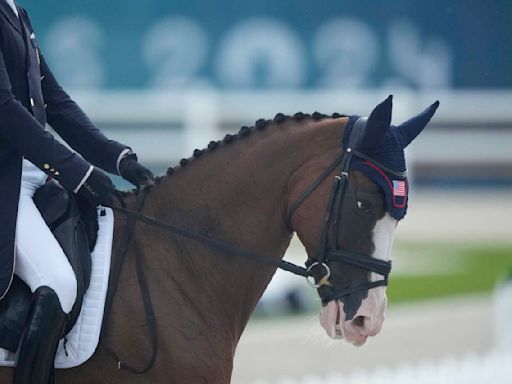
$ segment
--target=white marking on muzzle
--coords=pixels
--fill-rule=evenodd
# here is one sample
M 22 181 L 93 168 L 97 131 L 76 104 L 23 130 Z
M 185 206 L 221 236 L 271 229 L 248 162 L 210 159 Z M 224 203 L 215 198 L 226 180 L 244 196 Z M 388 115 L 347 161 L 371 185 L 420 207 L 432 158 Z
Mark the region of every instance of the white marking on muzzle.
M 386 287 L 382 286 L 368 290 L 368 296 L 362 302 L 360 307 L 354 317 L 361 316 L 367 318 L 368 324 L 366 331 L 369 336 L 374 336 L 379 333 L 382 328 L 383 323 L 385 319 L 385 311 L 387 304 Z M 373 231 L 373 238 L 374 250 L 372 257 L 384 260 L 391 260 L 391 250 L 395 231 L 397 224 L 397 220 L 393 218 L 386 212 L 385 216 L 377 222 Z M 383 279 L 382 275 L 372 272 L 371 275 L 371 281 L 375 281 Z
M 393 242 L 394 235 L 397 224 L 397 220 L 393 218 L 386 212 L 385 216 L 377 222 L 374 228 L 372 238 L 375 249 L 371 256 L 382 260 L 390 260 L 391 256 L 390 255 Z M 380 276 L 372 272 L 372 281 L 374 281 L 374 278 L 380 278 Z

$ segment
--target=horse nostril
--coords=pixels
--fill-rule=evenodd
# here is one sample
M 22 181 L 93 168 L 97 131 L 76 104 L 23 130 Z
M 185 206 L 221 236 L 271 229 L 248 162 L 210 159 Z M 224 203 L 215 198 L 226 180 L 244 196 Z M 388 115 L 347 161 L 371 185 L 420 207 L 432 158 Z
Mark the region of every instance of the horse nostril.
M 365 319 L 367 319 L 363 316 L 358 316 L 354 318 L 352 322 L 354 326 L 358 327 L 365 328 Z

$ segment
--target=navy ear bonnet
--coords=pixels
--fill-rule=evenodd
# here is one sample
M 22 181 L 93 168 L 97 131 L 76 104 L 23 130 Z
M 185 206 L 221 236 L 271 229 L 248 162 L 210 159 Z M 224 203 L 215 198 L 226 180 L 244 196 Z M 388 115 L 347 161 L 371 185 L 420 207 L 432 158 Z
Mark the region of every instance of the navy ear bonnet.
M 356 142 L 355 148 L 362 155 L 368 156 L 367 160 L 356 153 L 351 162 L 350 170 L 355 170 L 362 173 L 378 185 L 379 185 L 385 196 L 387 209 L 390 215 L 397 220 L 401 220 L 406 215 L 408 196 L 408 184 L 403 142 L 395 127 L 392 125 L 385 135 L 383 144 L 378 148 L 367 154 L 360 151 Z M 343 144 L 345 151 L 349 146 L 349 138 L 354 128 L 362 131 L 365 129 L 366 119 L 355 115 L 350 117 L 344 133 Z M 363 132 L 360 132 L 357 138 L 362 139 Z M 354 124 L 360 119 L 357 125 Z
M 409 190 L 404 152 L 404 148 L 423 130 L 434 114 L 440 102 L 433 104 L 424 111 L 398 126 L 391 125 L 392 96 L 390 96 L 375 108 L 368 118 L 356 116 L 350 116 L 344 133 L 343 142 L 344 151 L 350 148 L 353 155 L 350 165 L 350 170 L 355 170 L 362 173 L 380 186 L 385 196 L 387 209 L 390 215 L 397 220 L 401 220 L 406 215 Z

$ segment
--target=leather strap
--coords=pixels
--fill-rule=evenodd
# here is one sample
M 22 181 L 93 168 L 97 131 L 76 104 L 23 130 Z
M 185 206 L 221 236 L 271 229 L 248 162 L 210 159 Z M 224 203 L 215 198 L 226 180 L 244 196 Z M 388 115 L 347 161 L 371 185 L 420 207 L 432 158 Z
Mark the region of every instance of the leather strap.
M 116 360 L 118 369 L 123 369 L 135 374 L 146 374 L 154 365 L 158 351 L 158 336 L 156 319 L 149 289 L 143 263 L 144 255 L 143 249 L 135 242 L 133 243 L 136 248 L 135 255 L 136 268 L 139 286 L 144 307 L 144 310 L 150 336 L 151 350 L 151 355 L 147 364 L 142 368 L 138 369 L 123 361 L 115 351 L 107 347 L 107 352 Z M 115 264 L 112 269 L 107 294 L 103 324 L 102 335 L 107 332 L 108 321 L 111 311 L 125 259 L 133 239 L 134 230 L 137 219 L 128 215 L 126 227 L 121 245 L 118 249 Z M 137 196 L 136 207 L 136 211 L 140 213 L 143 207 L 147 189 L 145 188 L 140 190 Z M 126 209 L 126 205 L 120 193 L 116 190 L 116 195 L 124 208 L 119 209 Z M 116 206 L 111 209 L 116 210 Z
M 344 157 L 342 153 L 338 158 L 336 158 L 334 162 L 330 164 L 328 168 L 303 192 L 291 206 L 289 210 L 287 221 L 287 225 L 290 230 L 292 230 L 291 220 L 294 214 L 297 209 L 314 190 L 335 170 L 342 161 Z
M 326 295 L 321 298 L 322 303 L 325 305 L 331 301 L 336 300 L 354 293 L 367 290 L 381 286 L 386 286 L 388 281 L 386 276 L 386 278 L 378 281 L 370 282 L 358 285 L 354 287 L 350 287 L 340 291 L 337 291 L 330 295 Z
M 245 257 L 257 262 L 263 263 L 304 277 L 308 276 L 308 271 L 304 268 L 283 260 L 279 260 L 269 256 L 257 254 L 252 252 L 241 249 L 217 239 L 206 236 L 171 223 L 166 223 L 151 217 L 146 216 L 134 211 L 118 207 L 113 207 L 113 210 L 124 214 L 133 220 L 139 221 L 145 224 L 166 230 L 176 234 L 199 242 L 211 249 Z
M 391 261 L 382 260 L 369 256 L 344 250 L 333 250 L 328 253 L 328 262 L 341 262 L 367 270 L 382 275 L 387 275 L 390 273 L 392 266 Z
M 102 330 L 102 334 L 106 333 L 108 321 L 117 289 L 121 272 L 129 247 L 133 238 L 135 223 L 136 225 L 136 219 L 132 217 L 128 217 L 124 234 L 121 244 L 116 253 L 115 263 L 111 271 L 107 293 Z M 141 189 L 137 197 L 136 208 L 137 212 L 140 212 L 143 206 L 145 197 L 145 189 Z M 126 205 L 121 195 L 116 193 L 116 197 L 118 197 L 122 205 L 126 210 Z M 112 207 L 113 210 L 116 210 L 116 207 Z
M 138 369 L 122 361 L 117 356 L 118 368 L 120 369 L 124 369 L 134 374 L 143 374 L 149 371 L 154 365 L 158 352 L 158 332 L 155 313 L 145 272 L 143 262 L 145 254 L 142 248 L 134 241 L 134 245 L 136 249 L 135 254 L 135 258 L 138 281 L 145 312 L 146 322 L 148 326 L 148 331 L 150 336 L 151 354 L 148 363 L 143 368 Z

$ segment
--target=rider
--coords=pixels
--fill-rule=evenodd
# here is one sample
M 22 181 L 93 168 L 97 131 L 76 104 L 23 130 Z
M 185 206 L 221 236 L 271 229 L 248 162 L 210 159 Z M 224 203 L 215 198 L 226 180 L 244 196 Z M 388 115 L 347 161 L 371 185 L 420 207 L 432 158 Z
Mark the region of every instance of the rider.
M 76 298 L 77 283 L 70 265 L 62 250 L 43 220 L 32 199 L 35 192 L 50 177 L 58 181 L 64 188 L 86 198 L 95 205 L 112 205 L 114 187 L 110 179 L 101 169 L 121 176 L 138 186 L 153 184 L 153 175 L 149 170 L 138 163 L 136 155 L 127 146 L 106 138 L 94 125 L 80 108 L 60 86 L 51 72 L 39 48 L 26 11 L 10 0 L 0 0 L 0 263 L 0 298 L 3 298 L 9 287 L 14 273 L 28 285 L 34 294 L 31 311 L 17 353 L 17 366 L 14 376 L 14 384 L 47 384 L 50 379 L 57 347 L 66 322 L 67 315 L 71 310 Z M 78 155 L 59 142 L 44 128 L 47 122 L 68 144 L 84 157 Z

